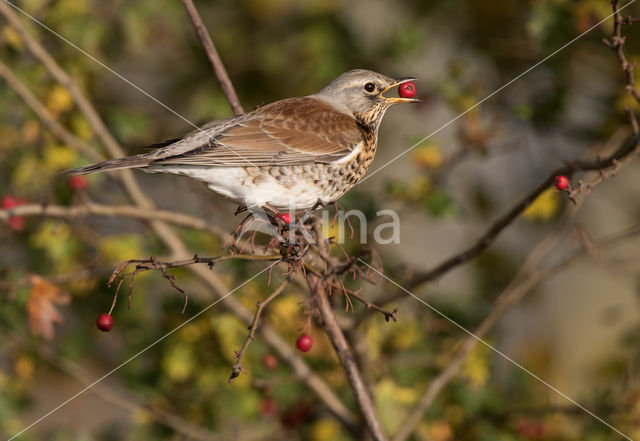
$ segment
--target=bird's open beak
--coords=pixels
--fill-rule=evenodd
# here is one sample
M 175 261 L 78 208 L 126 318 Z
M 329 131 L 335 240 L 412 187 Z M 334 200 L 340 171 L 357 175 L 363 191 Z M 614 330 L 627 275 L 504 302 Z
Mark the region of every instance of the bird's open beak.
M 408 77 L 410 78 L 405 78 L 397 80 L 398 81 L 385 88 L 380 94 L 382 98 L 389 102 L 393 104 L 398 103 L 404 103 L 421 102 L 421 100 L 416 98 L 389 97 L 382 96 L 384 93 L 395 87 L 407 82 L 412 81 L 416 81 L 418 78 Z

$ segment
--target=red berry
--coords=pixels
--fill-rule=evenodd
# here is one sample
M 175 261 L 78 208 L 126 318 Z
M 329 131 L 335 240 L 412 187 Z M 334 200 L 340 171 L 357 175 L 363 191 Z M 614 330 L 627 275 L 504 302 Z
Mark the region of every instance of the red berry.
M 104 332 L 108 332 L 112 329 L 114 321 L 112 316 L 106 313 L 103 313 L 99 315 L 97 319 L 96 324 L 98 328 L 99 329 Z
M 263 416 L 268 417 L 276 415 L 278 411 L 278 407 L 276 401 L 271 398 L 263 398 L 260 402 L 260 414 Z
M 73 191 L 77 191 L 86 189 L 88 185 L 88 183 L 87 179 L 83 176 L 71 176 L 68 180 L 68 184 L 69 188 Z
M 262 359 L 263 364 L 267 369 L 272 371 L 276 369 L 278 365 L 278 360 L 274 355 L 269 353 L 270 354 L 265 354 Z
M 401 84 L 398 89 L 398 93 L 400 97 L 405 98 L 412 98 L 416 95 L 417 89 L 414 83 L 410 82 L 406 82 L 406 83 Z
M 22 199 L 17 199 L 10 195 L 6 195 L 2 200 L 2 209 L 9 210 L 17 206 L 27 203 L 27 201 Z M 25 218 L 20 216 L 12 216 L 7 220 L 10 227 L 18 231 L 24 229 Z
M 289 224 L 290 224 L 291 220 L 291 215 L 288 213 L 279 213 L 275 215 L 277 216 L 275 217 L 283 221 L 284 223 Z
M 568 188 L 569 186 L 569 180 L 566 176 L 562 175 L 561 175 L 554 177 L 554 184 L 558 190 L 564 190 Z
M 301 334 L 296 341 L 296 344 L 297 348 L 303 352 L 307 352 L 312 348 L 313 344 L 313 339 L 310 335 L 306 334 Z

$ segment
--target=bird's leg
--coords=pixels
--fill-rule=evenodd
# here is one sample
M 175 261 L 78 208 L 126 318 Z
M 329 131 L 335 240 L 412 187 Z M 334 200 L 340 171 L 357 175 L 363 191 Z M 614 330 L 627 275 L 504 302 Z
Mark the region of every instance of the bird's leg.
M 280 211 L 274 207 L 270 204 L 269 203 L 266 203 L 260 207 L 268 214 L 270 214 L 273 216 L 280 214 Z
M 333 201 L 328 204 L 333 206 L 335 210 L 335 214 L 332 221 L 331 226 L 332 227 L 334 226 L 340 212 L 345 212 L 344 208 L 340 206 L 337 202 L 338 201 Z M 350 229 L 350 239 L 353 239 L 354 233 L 354 228 L 348 216 L 345 216 L 345 219 Z
M 237 244 L 238 240 L 242 237 L 244 229 L 245 224 L 249 219 L 253 217 L 253 213 L 250 213 L 243 221 L 239 223 L 239 224 L 234 230 L 231 235 L 232 240 L 232 244 L 229 248 L 229 252 L 232 254 L 236 254 L 237 250 Z M 223 248 L 225 248 L 228 242 L 223 243 Z
M 319 198 L 318 198 L 315 204 L 310 208 L 309 212 L 312 212 L 321 207 L 325 207 L 327 204 Z
M 239 214 L 248 210 L 248 207 L 245 205 L 239 205 L 235 212 L 234 211 L 234 216 L 236 216 Z

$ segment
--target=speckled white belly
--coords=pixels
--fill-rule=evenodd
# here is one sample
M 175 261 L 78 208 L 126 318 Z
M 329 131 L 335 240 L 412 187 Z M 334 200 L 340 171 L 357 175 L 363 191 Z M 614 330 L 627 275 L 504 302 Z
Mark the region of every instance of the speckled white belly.
M 291 211 L 311 208 L 319 199 L 325 202 L 331 202 L 331 198 L 309 179 L 303 177 L 297 178 L 287 186 L 282 184 L 275 178 L 265 173 L 261 173 L 258 179 L 248 174 L 244 167 L 224 167 L 206 168 L 171 166 L 149 167 L 143 171 L 154 173 L 169 173 L 181 175 L 200 180 L 206 183 L 210 189 L 240 204 L 253 208 L 261 207 L 268 204 L 281 211 Z

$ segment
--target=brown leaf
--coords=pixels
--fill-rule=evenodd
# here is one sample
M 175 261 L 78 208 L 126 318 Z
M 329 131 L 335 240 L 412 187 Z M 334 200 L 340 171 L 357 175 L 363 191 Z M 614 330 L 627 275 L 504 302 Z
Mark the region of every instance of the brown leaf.
M 31 289 L 29 293 L 27 305 L 27 311 L 31 332 L 35 335 L 42 336 L 49 341 L 54 336 L 54 323 L 63 323 L 63 318 L 54 304 L 64 305 L 69 303 L 71 299 L 69 294 L 56 285 L 43 279 L 36 275 L 30 275 Z

